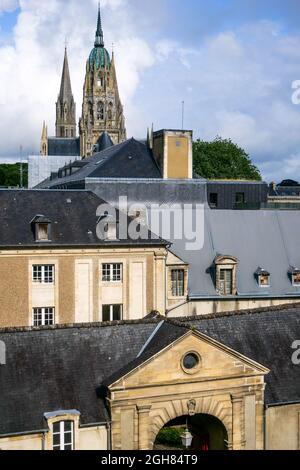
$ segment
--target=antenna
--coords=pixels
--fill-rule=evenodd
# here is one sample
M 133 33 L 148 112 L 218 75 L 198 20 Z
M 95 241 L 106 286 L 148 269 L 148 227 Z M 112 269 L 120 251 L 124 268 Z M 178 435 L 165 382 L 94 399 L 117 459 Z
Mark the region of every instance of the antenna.
M 20 145 L 20 187 L 22 190 L 23 186 L 23 170 L 22 153 L 23 147 L 24 146 Z
M 185 110 L 185 101 L 182 101 L 182 130 L 184 130 L 184 126 Z

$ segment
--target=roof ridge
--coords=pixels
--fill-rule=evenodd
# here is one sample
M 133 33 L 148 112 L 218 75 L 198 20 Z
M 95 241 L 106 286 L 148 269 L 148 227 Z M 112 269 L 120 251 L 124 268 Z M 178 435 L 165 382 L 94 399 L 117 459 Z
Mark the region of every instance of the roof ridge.
M 189 321 L 212 319 L 220 318 L 224 317 L 241 316 L 251 315 L 263 313 L 270 313 L 279 311 L 283 310 L 292 310 L 300 308 L 300 301 L 295 303 L 290 303 L 275 306 L 265 307 L 261 307 L 250 309 L 235 310 L 231 311 L 227 311 L 216 313 L 200 315 L 189 316 L 185 317 L 176 317 L 177 322 L 181 322 L 183 323 Z M 171 320 L 171 318 L 168 319 Z

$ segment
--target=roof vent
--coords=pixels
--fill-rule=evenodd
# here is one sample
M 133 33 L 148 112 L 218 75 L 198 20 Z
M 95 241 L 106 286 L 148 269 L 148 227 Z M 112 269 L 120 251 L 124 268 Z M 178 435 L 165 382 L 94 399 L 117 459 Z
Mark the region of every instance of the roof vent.
M 71 204 L 72 202 L 71 198 L 69 198 L 66 200 L 67 204 Z

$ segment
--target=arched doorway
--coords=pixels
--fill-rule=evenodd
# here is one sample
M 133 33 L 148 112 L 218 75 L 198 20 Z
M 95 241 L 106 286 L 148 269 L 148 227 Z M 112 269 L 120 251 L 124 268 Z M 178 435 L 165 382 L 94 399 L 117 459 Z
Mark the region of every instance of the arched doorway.
M 219 419 L 211 415 L 205 414 L 197 414 L 194 416 L 181 416 L 169 422 L 161 429 L 156 438 L 154 445 L 154 450 L 166 450 L 183 449 L 181 437 L 187 426 L 193 437 L 191 448 L 189 449 L 197 451 L 222 450 L 227 450 L 228 434 L 224 425 Z

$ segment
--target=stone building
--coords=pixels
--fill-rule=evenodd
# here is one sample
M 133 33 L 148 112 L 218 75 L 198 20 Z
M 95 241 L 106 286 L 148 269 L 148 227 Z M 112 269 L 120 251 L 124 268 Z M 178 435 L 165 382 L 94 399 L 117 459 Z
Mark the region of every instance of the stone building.
M 88 157 L 104 148 L 102 144 L 103 134 L 107 134 L 112 143 L 117 144 L 126 140 L 126 133 L 124 113 L 119 94 L 115 64 L 114 53 L 111 58 L 109 52 L 105 48 L 101 20 L 100 5 L 99 8 L 95 43 L 86 64 L 86 72 L 83 93 L 82 115 L 79 122 L 79 137 L 76 136 L 76 105 L 73 97 L 67 52 L 66 48 L 64 59 L 60 90 L 56 106 L 56 137 L 48 137 L 48 129 L 45 122 L 43 126 L 40 151 L 41 156 L 49 156 Z
M 106 217 L 106 211 L 110 211 L 110 206 L 92 193 L 83 191 L 10 191 L 0 190 L 0 216 L 3 229 L 0 233 L 0 297 L 1 301 L 0 326 L 32 326 L 92 322 L 129 319 L 139 319 L 142 311 L 144 316 L 154 311 L 165 312 L 165 263 L 168 243 L 150 234 L 139 240 L 132 240 L 127 237 L 118 239 L 119 215 Z M 100 224 L 104 224 L 105 231 L 99 232 Z
M 0 339 L 7 347 L 6 363 L 0 366 L 0 449 L 5 450 L 152 450 L 156 445 L 157 437 L 163 427 L 187 426 L 193 437 L 192 449 L 223 450 L 300 450 L 300 390 L 299 375 L 300 351 L 295 348 L 295 338 L 300 336 L 300 304 L 278 308 L 271 308 L 242 313 L 236 312 L 199 318 L 168 320 L 161 318 L 138 321 L 53 327 L 0 330 Z

